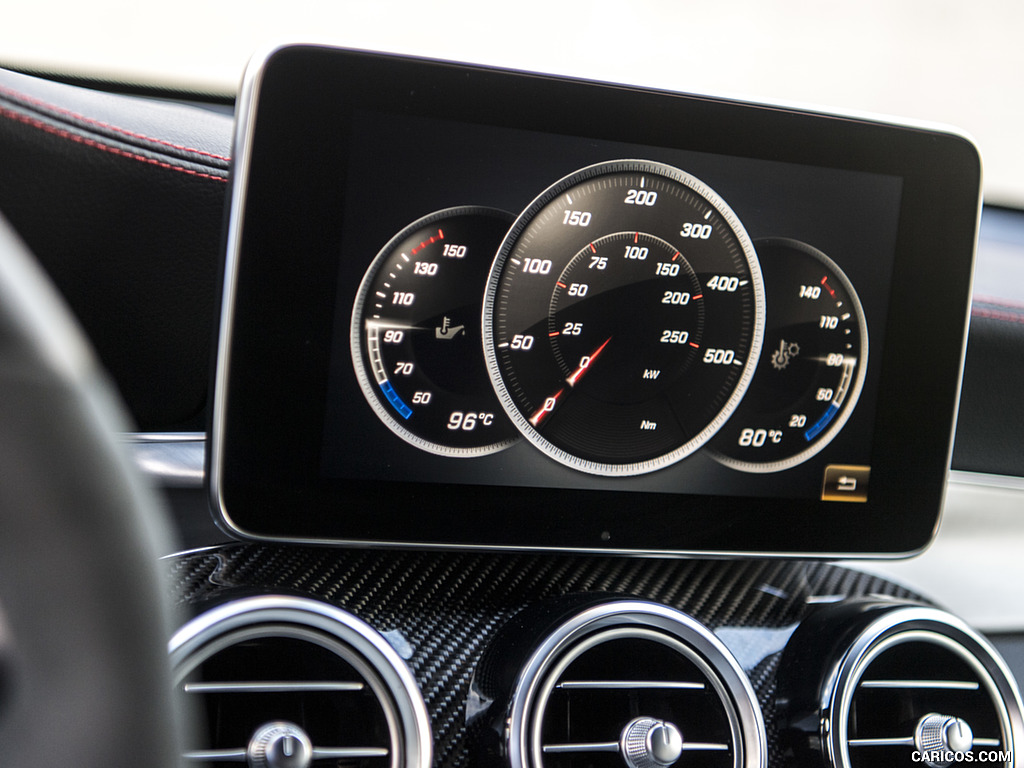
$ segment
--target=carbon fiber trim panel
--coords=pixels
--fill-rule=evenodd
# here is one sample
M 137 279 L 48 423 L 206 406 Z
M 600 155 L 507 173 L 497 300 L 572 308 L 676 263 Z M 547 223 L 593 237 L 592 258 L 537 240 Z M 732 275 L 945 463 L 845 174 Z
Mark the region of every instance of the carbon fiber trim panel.
M 432 722 L 436 768 L 461 768 L 471 761 L 474 728 L 467 725 L 467 705 L 473 673 L 485 648 L 503 623 L 520 610 L 544 600 L 574 593 L 601 593 L 658 601 L 687 613 L 708 626 L 728 646 L 750 678 L 768 729 L 769 766 L 781 765 L 773 724 L 776 672 L 782 648 L 797 624 L 819 604 L 871 595 L 919 601 L 923 598 L 884 579 L 819 562 L 674 560 L 370 550 L 347 550 L 235 544 L 169 558 L 171 591 L 176 601 L 192 610 L 245 593 L 278 592 L 315 596 L 352 612 L 383 633 L 406 660 L 419 682 Z

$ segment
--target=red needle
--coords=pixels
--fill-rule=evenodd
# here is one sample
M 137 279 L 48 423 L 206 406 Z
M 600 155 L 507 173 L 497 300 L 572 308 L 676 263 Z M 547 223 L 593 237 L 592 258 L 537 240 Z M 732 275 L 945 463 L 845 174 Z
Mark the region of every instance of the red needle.
M 559 399 L 565 391 L 564 388 L 559 390 L 556 394 L 551 397 L 547 398 L 543 406 L 535 412 L 529 421 L 536 428 L 540 423 L 549 413 L 553 411 Z
M 589 357 L 584 357 L 581 361 L 580 365 L 567 380 L 570 386 L 574 386 L 598 357 L 603 350 L 611 340 L 612 337 L 608 337 Z
M 532 426 L 536 427 L 554 410 L 566 389 L 562 388 L 552 396 L 547 398 L 542 406 L 533 414 L 529 420 Z M 597 358 L 613 337 L 609 337 L 589 356 L 582 359 L 580 365 L 566 381 L 570 386 L 574 386 Z

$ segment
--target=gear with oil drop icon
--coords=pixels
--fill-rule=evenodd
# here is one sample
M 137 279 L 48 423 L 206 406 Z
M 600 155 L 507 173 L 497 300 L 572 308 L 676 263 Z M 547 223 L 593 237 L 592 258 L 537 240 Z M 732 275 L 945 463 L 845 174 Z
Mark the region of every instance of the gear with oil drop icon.
M 772 354 L 771 361 L 772 365 L 775 369 L 780 371 L 785 369 L 789 365 L 790 361 L 798 355 L 800 351 L 799 343 L 793 342 L 788 343 L 784 340 L 781 340 L 779 348 Z

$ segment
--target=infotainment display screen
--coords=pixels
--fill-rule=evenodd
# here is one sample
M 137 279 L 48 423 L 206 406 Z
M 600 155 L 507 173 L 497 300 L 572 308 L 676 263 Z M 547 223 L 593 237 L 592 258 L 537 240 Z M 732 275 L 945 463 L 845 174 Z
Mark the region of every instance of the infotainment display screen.
M 975 146 L 955 133 L 854 118 L 317 46 L 278 48 L 250 67 L 240 107 L 211 458 L 212 496 L 221 525 L 240 537 L 301 541 L 666 554 L 893 555 L 919 550 L 931 539 L 940 509 L 955 413 L 979 207 L 980 164 Z

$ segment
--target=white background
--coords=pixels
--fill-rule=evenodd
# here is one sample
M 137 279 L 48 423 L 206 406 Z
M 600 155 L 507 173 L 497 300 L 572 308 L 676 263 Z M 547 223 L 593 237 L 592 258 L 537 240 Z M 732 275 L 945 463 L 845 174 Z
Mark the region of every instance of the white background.
M 688 91 L 883 113 L 957 125 L 975 136 L 985 160 L 987 201 L 1024 206 L 1024 152 L 1020 147 L 1024 109 L 1024 3 L 989 0 L 861 0 L 845 3 L 817 0 L 714 2 L 622 1 L 568 2 L 364 2 L 297 0 L 183 0 L 174 4 L 75 0 L 7 0 L 0 24 L 0 63 L 233 93 L 252 50 L 271 41 L 311 40 Z

